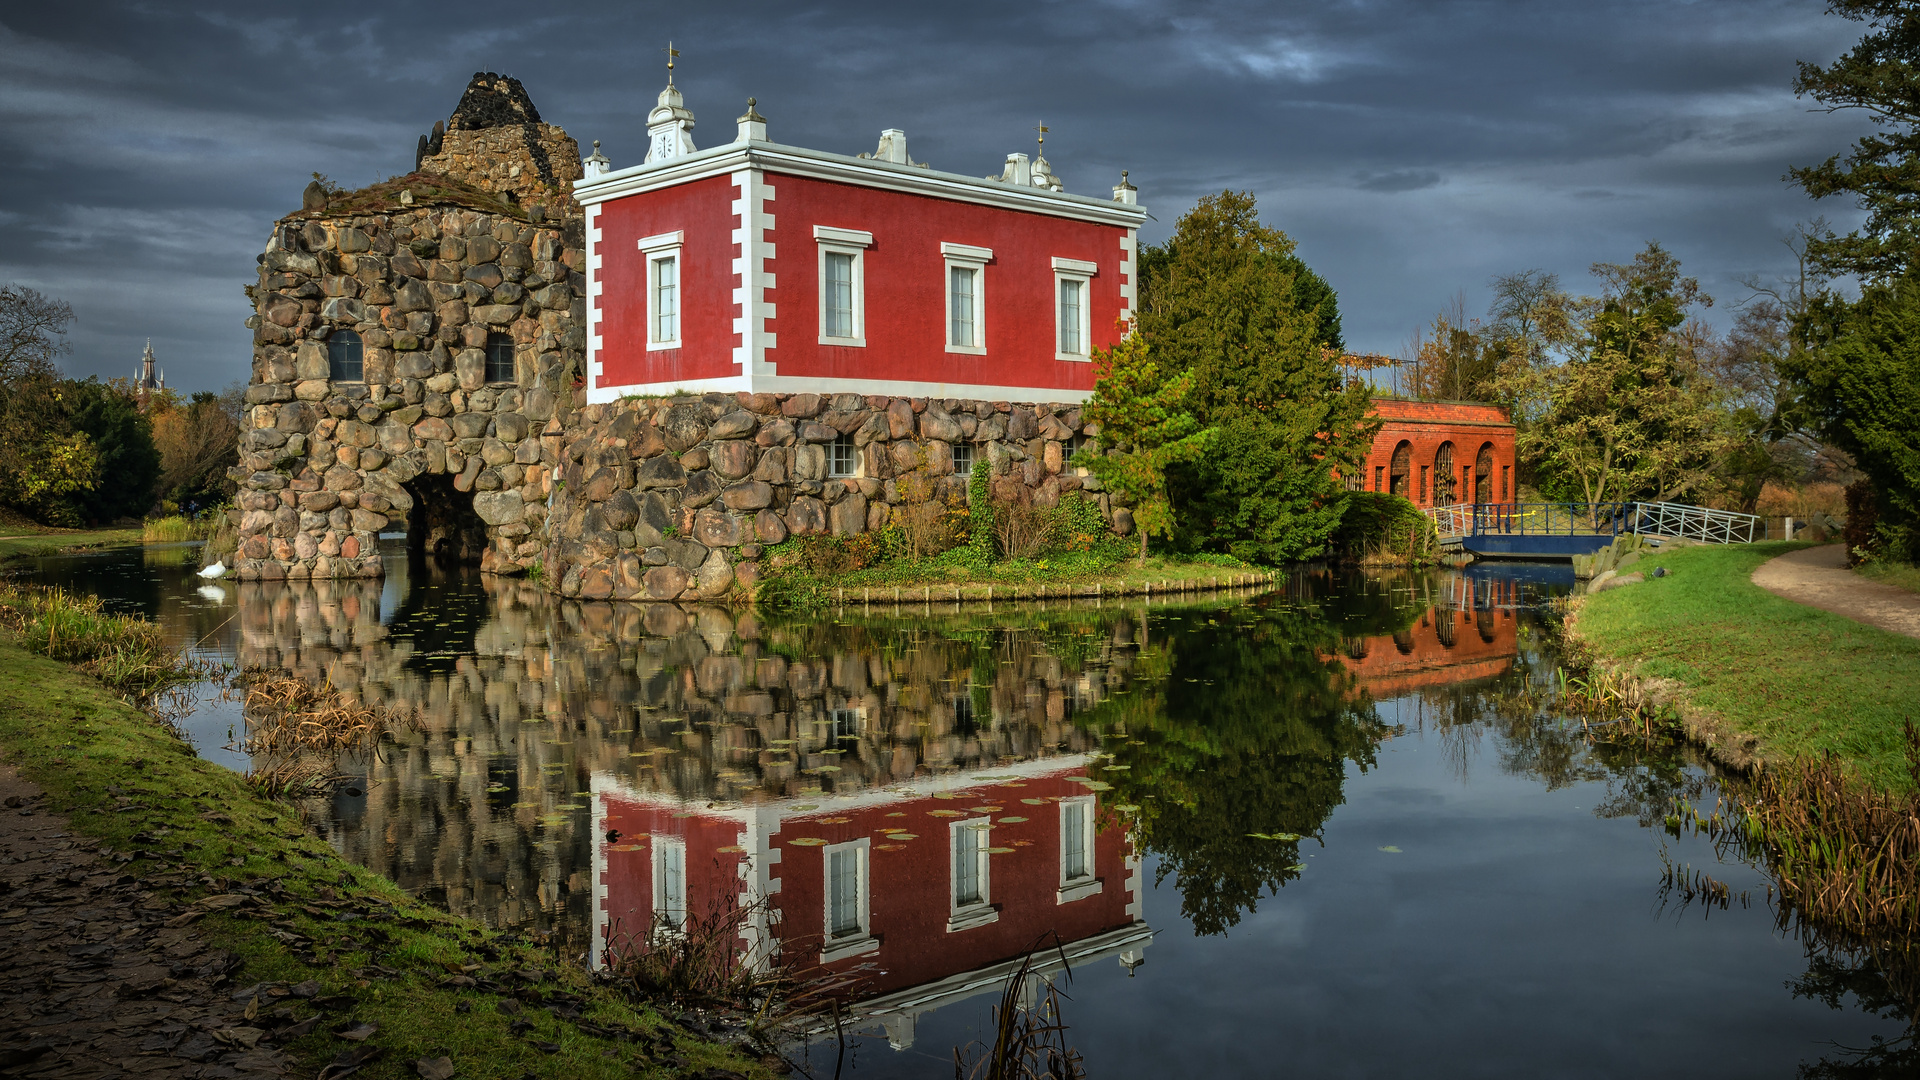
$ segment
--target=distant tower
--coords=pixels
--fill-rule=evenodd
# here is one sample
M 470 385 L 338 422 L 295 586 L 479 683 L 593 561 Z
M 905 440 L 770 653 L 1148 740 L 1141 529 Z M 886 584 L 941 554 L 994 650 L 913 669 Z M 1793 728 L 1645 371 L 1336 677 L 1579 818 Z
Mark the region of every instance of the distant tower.
M 156 362 L 149 337 L 142 360 L 140 373 L 133 388 L 139 394 L 143 396 L 147 394 L 157 392 L 165 388 L 163 375 L 157 375 Z

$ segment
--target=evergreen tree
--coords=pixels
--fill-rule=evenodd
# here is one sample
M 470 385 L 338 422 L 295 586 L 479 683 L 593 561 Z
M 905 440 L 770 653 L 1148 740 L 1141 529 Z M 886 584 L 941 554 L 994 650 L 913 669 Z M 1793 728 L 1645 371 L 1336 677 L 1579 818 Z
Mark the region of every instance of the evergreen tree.
M 1144 566 L 1150 536 L 1168 536 L 1173 530 L 1175 516 L 1167 492 L 1167 468 L 1176 462 L 1189 460 L 1204 451 L 1213 430 L 1201 428 L 1186 401 L 1194 379 L 1192 371 L 1170 376 L 1152 359 L 1150 343 L 1140 334 L 1130 333 L 1112 349 L 1095 353 L 1097 380 L 1094 396 L 1084 405 L 1083 417 L 1099 426 L 1097 449 L 1083 451 L 1074 459 L 1102 482 L 1103 487 L 1129 505 L 1139 539 L 1138 562 Z
M 1343 513 L 1347 494 L 1334 477 L 1335 468 L 1357 469 L 1375 426 L 1367 417 L 1369 397 L 1364 385 L 1344 379 L 1329 331 L 1338 332 L 1331 291 L 1304 283 L 1292 240 L 1260 222 L 1252 195 L 1225 192 L 1205 198 L 1180 220 L 1164 252 L 1147 274 L 1146 297 L 1138 325 L 1163 367 L 1193 379 L 1187 397 L 1202 424 L 1218 429 L 1207 453 L 1169 469 L 1169 485 L 1178 514 L 1177 539 L 1185 546 L 1231 553 L 1249 561 L 1276 563 L 1320 556 Z
M 161 473 L 161 457 L 153 438 L 151 422 L 123 383 L 101 383 L 96 377 L 81 381 L 68 381 L 63 395 L 73 430 L 86 435 L 97 453 L 96 481 L 89 489 L 73 495 L 80 516 L 99 524 L 144 516 L 154 503 L 156 483 Z

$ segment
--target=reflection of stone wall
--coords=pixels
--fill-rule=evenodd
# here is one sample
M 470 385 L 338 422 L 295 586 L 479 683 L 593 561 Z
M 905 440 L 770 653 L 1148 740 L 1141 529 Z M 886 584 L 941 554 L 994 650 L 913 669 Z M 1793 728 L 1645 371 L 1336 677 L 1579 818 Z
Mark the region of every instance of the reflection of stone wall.
M 1075 440 L 1093 432 L 1076 406 L 852 395 L 711 393 L 699 398 L 651 399 L 588 406 L 572 418 L 557 468 L 563 481 L 548 519 L 547 577 L 566 597 L 698 601 L 750 590 L 758 578 L 761 549 L 796 535 L 849 535 L 884 528 L 906 504 L 927 500 L 964 502 L 968 477 L 954 467 L 954 446 L 965 446 L 991 466 L 997 497 L 1008 498 L 1026 489 L 1037 507 L 1054 507 L 1065 494 L 1085 493 L 1118 533 L 1131 532 L 1131 514 L 1068 464 Z M 850 440 L 855 456 L 854 476 L 833 476 L 832 443 Z
M 443 892 L 448 909 L 509 925 L 579 930 L 589 924 L 589 777 L 603 771 L 636 791 L 666 794 L 700 804 L 756 801 L 795 794 L 858 792 L 911 777 L 1095 749 L 1099 737 L 1072 724 L 1073 714 L 1103 699 L 1109 679 L 1124 675 L 1136 629 L 1123 612 L 1087 613 L 1098 641 L 1081 664 L 1064 663 L 1036 631 L 1000 629 L 953 637 L 929 630 L 771 624 L 717 607 L 564 602 L 520 580 L 489 577 L 434 583 L 436 588 L 485 589 L 469 634 L 442 654 L 405 619 L 382 625 L 380 583 L 355 581 L 240 583 L 238 662 L 331 684 L 362 701 L 419 712 L 423 727 L 344 767 L 366 777 L 366 795 L 308 809 L 332 823 L 332 840 L 347 855 L 416 891 Z M 458 605 L 438 593 L 425 600 L 420 621 L 459 623 Z

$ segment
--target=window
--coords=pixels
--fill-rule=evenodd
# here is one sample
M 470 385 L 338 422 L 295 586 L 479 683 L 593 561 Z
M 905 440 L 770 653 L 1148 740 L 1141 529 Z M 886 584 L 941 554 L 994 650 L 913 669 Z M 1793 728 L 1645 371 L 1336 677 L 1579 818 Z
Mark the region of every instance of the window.
M 859 347 L 864 347 L 864 292 L 863 262 L 864 250 L 873 244 L 872 233 L 864 231 L 815 226 L 814 234 L 820 253 L 820 344 Z
M 1073 469 L 1075 475 L 1083 476 L 1088 475 L 1089 470 L 1083 465 L 1074 465 L 1074 457 L 1083 450 L 1091 450 L 1095 439 L 1084 434 L 1076 433 L 1068 439 L 1063 449 L 1064 453 L 1064 460 L 1068 466 Z
M 1425 504 L 1427 500 L 1430 467 L 1423 464 L 1420 468 L 1418 491 L 1418 500 L 1421 504 Z
M 952 243 L 942 243 L 941 247 L 947 278 L 947 331 L 946 351 L 984 355 L 984 300 L 985 266 L 993 257 L 992 249 Z
M 355 331 L 348 329 L 336 329 L 327 338 L 327 351 L 329 366 L 329 379 L 335 381 L 358 382 L 363 380 L 363 341 Z
M 1097 269 L 1097 263 L 1055 257 L 1052 261 L 1056 284 L 1057 360 L 1089 360 L 1090 329 L 1088 304 L 1090 293 L 1090 279 Z
M 643 238 L 637 244 L 646 258 L 647 334 L 649 351 L 680 348 L 682 343 L 682 313 L 680 309 L 682 272 L 681 255 L 684 233 L 677 231 Z
M 1092 795 L 1063 799 L 1058 803 L 1060 834 L 1060 875 L 1057 902 L 1068 903 L 1101 892 L 1101 883 L 1094 875 L 1095 799 Z
M 685 844 L 683 838 L 659 835 L 652 836 L 653 860 L 653 908 L 655 929 L 679 930 L 685 926 L 687 913 L 687 901 L 685 871 Z
M 828 738 L 830 742 L 836 743 L 843 739 L 856 738 L 860 732 L 860 711 L 853 708 L 835 708 L 830 711 Z
M 976 715 L 970 688 L 965 691 L 950 697 L 950 706 L 953 719 L 952 732 L 963 735 L 974 733 L 977 729 Z
M 1383 466 L 1375 466 L 1374 471 L 1373 491 L 1377 492 L 1382 490 L 1383 479 L 1385 470 Z
M 1500 501 L 1505 502 L 1509 500 L 1509 494 L 1510 466 L 1503 465 L 1501 468 L 1501 477 L 1499 495 Z
M 851 435 L 843 434 L 836 437 L 829 447 L 829 477 L 849 477 L 857 474 L 859 453 Z
M 824 932 L 821 959 L 824 963 L 877 950 L 879 944 L 870 934 L 869 840 L 863 839 L 823 847 Z
M 508 335 L 495 332 L 489 334 L 485 346 L 485 375 L 487 383 L 515 383 L 514 343 Z
M 958 475 L 967 475 L 971 473 L 973 465 L 973 447 L 971 443 L 961 442 L 954 442 L 951 447 L 953 464 L 953 472 Z
M 951 905 L 948 932 L 958 932 L 996 921 L 998 916 L 990 901 L 989 850 L 989 818 L 978 818 L 950 825 L 951 877 Z

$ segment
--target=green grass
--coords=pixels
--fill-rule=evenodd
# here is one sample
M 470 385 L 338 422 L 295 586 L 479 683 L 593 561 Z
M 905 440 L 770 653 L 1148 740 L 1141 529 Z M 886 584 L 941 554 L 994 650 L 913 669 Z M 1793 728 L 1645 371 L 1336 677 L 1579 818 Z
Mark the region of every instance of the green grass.
M 142 540 L 146 543 L 178 543 L 211 538 L 218 525 L 218 520 L 212 517 L 192 519 L 177 514 L 164 517 L 149 519 L 142 524 Z
M 75 549 L 139 545 L 142 541 L 142 529 L 65 530 L 34 526 L 29 527 L 7 526 L 0 528 L 0 561 L 14 558 L 52 555 Z
M 1757 738 L 1756 755 L 1773 762 L 1835 754 L 1860 778 L 1885 791 L 1909 789 L 1902 728 L 1909 717 L 1920 724 L 1920 642 L 1772 595 L 1749 581 L 1753 570 L 1768 559 L 1809 545 L 1776 542 L 1728 547 L 1695 547 L 1641 559 L 1636 572 L 1666 566 L 1672 575 L 1588 598 L 1576 615 L 1576 639 L 1602 659 L 1626 664 L 1640 675 L 1677 681 L 1689 703 L 1721 717 L 1736 735 Z
M 61 662 L 0 641 L 0 754 L 48 791 L 52 808 L 71 816 L 73 830 L 116 852 L 166 853 L 126 864 L 126 871 L 144 878 L 184 870 L 218 880 L 284 889 L 257 917 L 211 914 L 199 923 L 212 942 L 243 957 L 233 983 L 317 979 L 327 994 L 348 993 L 360 999 L 352 1016 L 381 1026 L 372 1042 L 387 1053 L 359 1074 L 370 1079 L 412 1077 L 414 1060 L 449 1054 L 462 1078 L 669 1076 L 675 1069 L 648 1052 L 647 1044 L 590 1037 L 530 1002 L 520 1015 L 537 1026 L 524 1037 L 513 1036 L 495 1004 L 502 995 L 442 984 L 453 965 L 477 964 L 471 975 L 505 980 L 508 971 L 535 969 L 558 973 L 536 989 L 578 995 L 584 1020 L 674 1041 L 694 1070 L 716 1065 L 763 1077 L 766 1068 L 719 1046 L 673 1035 L 656 1014 L 599 984 L 549 951 L 415 902 L 391 881 L 346 861 L 306 830 L 293 809 L 257 796 L 242 776 L 203 760 L 159 722 L 118 699 L 98 682 Z M 289 1044 L 286 1050 L 309 1076 L 343 1047 L 322 1028 Z M 304 957 L 269 932 L 265 919 L 312 940 L 312 957 Z M 320 904 L 337 895 L 369 917 L 340 923 Z M 184 903 L 209 890 L 160 884 L 157 894 Z M 355 972 L 374 963 L 399 973 L 361 980 Z M 534 1042 L 558 1043 L 558 1053 L 543 1053 Z
M 1920 594 L 1920 568 L 1909 564 L 1880 561 L 1868 561 L 1855 569 L 1863 576 L 1879 582 Z

